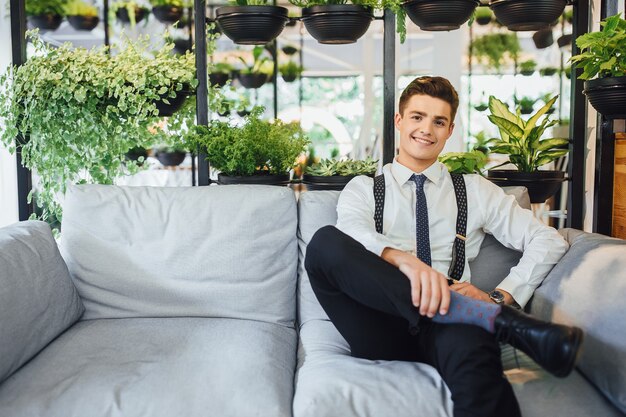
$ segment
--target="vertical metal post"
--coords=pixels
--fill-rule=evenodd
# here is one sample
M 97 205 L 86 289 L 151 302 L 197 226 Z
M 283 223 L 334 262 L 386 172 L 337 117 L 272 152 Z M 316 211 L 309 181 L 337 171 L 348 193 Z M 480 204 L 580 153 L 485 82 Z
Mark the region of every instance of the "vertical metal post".
M 196 41 L 195 46 L 196 74 L 198 81 L 196 100 L 196 113 L 198 125 L 208 125 L 208 87 L 207 64 L 206 35 L 206 0 L 194 0 L 194 12 L 195 16 L 194 23 Z M 209 169 L 209 165 L 205 154 L 198 149 L 198 185 L 210 185 Z
M 271 53 L 274 64 L 272 77 L 273 81 L 273 110 L 274 110 L 273 114 L 273 118 L 276 119 L 278 118 L 278 89 L 277 85 L 278 81 L 278 66 L 279 64 L 278 59 L 277 44 L 277 40 L 275 39 L 270 43 L 271 47 Z
M 389 10 L 385 10 L 384 15 L 383 61 L 383 131 L 383 164 L 391 163 L 395 155 L 395 136 L 394 123 L 396 82 L 395 77 L 395 15 Z
M 107 0 L 103 0 L 103 15 L 104 37 L 104 45 L 109 47 L 110 43 L 110 38 L 109 17 L 109 1 Z
M 25 35 L 26 25 L 25 4 L 25 0 L 10 0 L 10 13 L 11 35 L 12 57 L 12 65 L 19 66 L 26 62 L 26 42 Z M 16 138 L 16 158 L 18 202 L 18 210 L 19 220 L 23 221 L 28 219 L 34 210 L 33 204 L 27 203 L 28 195 L 32 187 L 32 176 L 30 170 L 24 167 L 22 163 L 22 152 L 21 137 Z M 22 140 L 28 141 L 27 137 Z

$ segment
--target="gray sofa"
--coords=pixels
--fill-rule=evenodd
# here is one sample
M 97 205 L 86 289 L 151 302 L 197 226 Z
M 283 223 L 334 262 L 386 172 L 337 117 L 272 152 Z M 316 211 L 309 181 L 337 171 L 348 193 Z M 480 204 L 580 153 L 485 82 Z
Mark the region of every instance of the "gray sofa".
M 305 192 L 297 199 L 289 188 L 254 186 L 191 187 L 185 188 L 90 186 L 70 187 L 64 206 L 63 233 L 58 245 L 45 222 L 27 221 L 0 229 L 0 417 L 47 416 L 51 417 L 176 416 L 359 417 L 452 416 L 450 394 L 435 370 L 428 365 L 395 361 L 368 361 L 349 357 L 349 347 L 329 321 L 313 295 L 302 265 L 307 243 L 317 228 L 335 222 L 336 191 Z M 547 375 L 519 352 L 520 369 L 516 367 L 512 349 L 503 346 L 503 360 L 525 416 L 621 416 L 626 410 L 626 321 L 615 318 L 625 314 L 622 300 L 626 292 L 626 242 L 572 230 L 563 230 L 572 247 L 536 292 L 529 309 L 542 318 L 579 325 L 587 331 L 580 367 L 563 381 Z M 471 268 L 483 288 L 493 286 L 520 257 L 488 236 Z

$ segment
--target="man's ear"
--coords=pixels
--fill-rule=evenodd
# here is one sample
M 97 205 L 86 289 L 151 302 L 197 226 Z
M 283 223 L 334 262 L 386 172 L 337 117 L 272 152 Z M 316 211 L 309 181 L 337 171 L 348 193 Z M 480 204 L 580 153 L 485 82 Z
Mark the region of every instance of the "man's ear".
M 396 128 L 396 129 L 400 130 L 399 123 L 400 123 L 402 119 L 402 115 L 398 112 L 396 112 L 394 116 L 394 124 Z
M 451 123 L 449 128 L 449 132 L 448 137 L 450 137 L 452 135 L 455 125 L 454 123 Z

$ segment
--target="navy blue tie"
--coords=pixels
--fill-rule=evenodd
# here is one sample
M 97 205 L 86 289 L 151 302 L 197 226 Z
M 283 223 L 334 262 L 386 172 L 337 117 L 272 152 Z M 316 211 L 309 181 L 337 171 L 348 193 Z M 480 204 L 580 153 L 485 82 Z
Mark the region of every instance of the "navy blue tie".
M 431 267 L 431 254 L 429 234 L 429 230 L 428 217 L 426 197 L 424 191 L 424 184 L 426 177 L 422 175 L 413 174 L 411 178 L 416 184 L 416 217 L 416 247 L 417 257 Z

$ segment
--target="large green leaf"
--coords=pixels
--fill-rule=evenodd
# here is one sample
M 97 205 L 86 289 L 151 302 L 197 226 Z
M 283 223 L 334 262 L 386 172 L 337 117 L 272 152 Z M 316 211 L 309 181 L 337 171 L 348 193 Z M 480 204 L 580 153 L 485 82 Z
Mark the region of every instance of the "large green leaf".
M 524 136 L 524 132 L 518 125 L 518 124 L 512 121 L 505 118 L 493 115 L 489 115 L 488 118 L 493 124 L 502 129 L 510 136 L 519 139 Z
M 549 150 L 555 148 L 559 148 L 565 146 L 569 144 L 569 139 L 561 138 L 552 138 L 548 139 L 545 139 L 539 142 L 537 149 L 539 152 Z
M 557 95 L 551 99 L 528 120 L 524 129 L 526 134 L 527 134 L 535 127 L 538 120 L 553 106 L 559 96 Z
M 556 159 L 565 155 L 568 153 L 568 149 L 559 149 L 557 150 L 552 150 L 543 152 L 539 154 L 535 161 L 536 168 L 544 165 L 555 160 Z
M 489 100 L 489 108 L 492 115 L 503 118 L 512 122 L 517 122 L 518 117 L 510 111 L 507 105 L 495 97 L 490 95 Z

